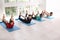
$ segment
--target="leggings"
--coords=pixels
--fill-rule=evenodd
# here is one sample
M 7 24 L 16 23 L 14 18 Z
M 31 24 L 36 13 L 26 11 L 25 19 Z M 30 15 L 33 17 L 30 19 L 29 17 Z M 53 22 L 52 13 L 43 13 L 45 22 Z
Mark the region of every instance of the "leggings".
M 36 19 L 36 17 L 31 17 L 34 19 Z
M 27 20 L 26 22 L 26 20 L 19 17 L 19 21 L 20 20 L 25 23 L 31 23 Z

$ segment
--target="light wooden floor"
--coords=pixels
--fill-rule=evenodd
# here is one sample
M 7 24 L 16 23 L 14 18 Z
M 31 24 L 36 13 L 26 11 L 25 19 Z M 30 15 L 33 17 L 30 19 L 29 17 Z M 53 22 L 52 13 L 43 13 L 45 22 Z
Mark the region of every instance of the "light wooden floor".
M 33 21 L 37 24 L 30 26 L 28 26 L 24 24 L 20 23 L 16 21 L 15 24 L 21 29 L 16 31 L 10 32 L 9 32 L 6 30 L 0 25 L 0 40 L 60 40 L 60 15 L 56 14 L 55 16 L 54 14 L 54 19 L 48 20 L 50 19 L 44 19 L 47 20 L 43 22 Z

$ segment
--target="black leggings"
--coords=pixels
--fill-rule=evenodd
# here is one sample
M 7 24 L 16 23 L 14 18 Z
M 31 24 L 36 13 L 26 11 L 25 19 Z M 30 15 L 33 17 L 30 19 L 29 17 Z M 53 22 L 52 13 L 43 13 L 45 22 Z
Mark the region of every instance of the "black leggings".
M 36 19 L 36 17 L 31 17 L 34 19 Z
M 20 20 L 25 23 L 31 23 L 27 21 L 26 20 L 19 17 L 19 21 Z

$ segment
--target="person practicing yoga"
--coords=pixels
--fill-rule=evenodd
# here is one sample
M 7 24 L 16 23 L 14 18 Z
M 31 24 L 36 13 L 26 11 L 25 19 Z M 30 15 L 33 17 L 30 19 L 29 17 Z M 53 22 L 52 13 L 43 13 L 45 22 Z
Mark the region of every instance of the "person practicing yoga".
M 40 12 L 38 10 L 36 16 L 33 11 L 32 14 L 32 18 L 37 20 L 41 20 L 42 16 L 43 15 L 38 13 Z
M 14 21 L 13 16 L 12 14 L 9 22 L 5 19 L 5 15 L 3 14 L 2 22 L 4 22 L 6 26 L 6 28 L 10 28 L 8 29 L 13 28 L 14 24 Z
M 48 18 L 49 17 L 53 15 L 53 12 L 50 12 L 50 13 L 45 10 L 43 10 L 41 14 L 44 16 L 45 14 Z
M 32 19 L 32 16 L 31 15 L 28 15 L 28 17 L 25 17 L 21 15 L 21 11 L 19 15 L 19 20 L 21 20 L 22 22 L 24 22 L 24 23 L 30 23 Z M 23 17 L 22 19 L 21 16 Z M 24 19 L 23 19 L 24 18 Z

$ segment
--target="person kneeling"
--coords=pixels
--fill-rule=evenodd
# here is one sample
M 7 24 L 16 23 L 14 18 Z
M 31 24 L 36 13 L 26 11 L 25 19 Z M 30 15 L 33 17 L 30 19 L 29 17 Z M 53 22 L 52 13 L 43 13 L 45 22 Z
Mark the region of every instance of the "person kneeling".
M 5 15 L 3 15 L 3 17 L 2 21 L 5 23 L 6 27 L 6 28 L 10 28 L 8 29 L 13 28 L 14 24 L 14 20 L 12 15 L 9 22 L 5 19 Z

